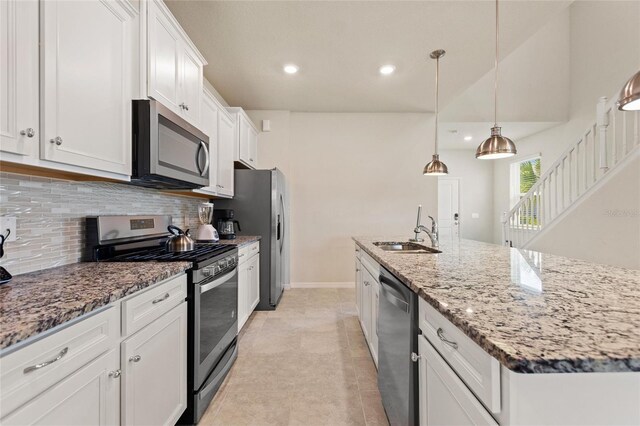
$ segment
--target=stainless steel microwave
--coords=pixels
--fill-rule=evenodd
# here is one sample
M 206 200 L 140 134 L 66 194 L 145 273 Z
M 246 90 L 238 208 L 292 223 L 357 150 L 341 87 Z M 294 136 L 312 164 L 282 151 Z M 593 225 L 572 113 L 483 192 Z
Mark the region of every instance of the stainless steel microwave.
M 132 183 L 141 186 L 168 189 L 190 189 L 204 187 L 209 185 L 209 166 L 211 162 L 208 137 L 177 114 L 155 100 L 133 100 Z

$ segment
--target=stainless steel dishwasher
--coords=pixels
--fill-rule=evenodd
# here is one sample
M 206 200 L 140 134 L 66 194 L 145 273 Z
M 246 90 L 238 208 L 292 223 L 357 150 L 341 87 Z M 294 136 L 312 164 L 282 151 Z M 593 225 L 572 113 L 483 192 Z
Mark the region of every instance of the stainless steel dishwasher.
M 384 408 L 391 426 L 411 426 L 418 425 L 418 365 L 411 360 L 411 353 L 417 353 L 418 313 L 417 295 L 384 268 L 381 268 L 379 279 L 380 285 L 378 328 L 378 385 Z

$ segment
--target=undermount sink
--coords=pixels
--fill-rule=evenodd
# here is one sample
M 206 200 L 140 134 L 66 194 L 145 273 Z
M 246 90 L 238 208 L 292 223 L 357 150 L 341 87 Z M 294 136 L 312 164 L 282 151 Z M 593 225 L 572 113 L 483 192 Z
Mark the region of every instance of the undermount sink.
M 412 242 L 374 242 L 373 244 L 383 250 L 386 251 L 398 253 L 415 254 L 432 254 L 443 253 L 435 248 L 430 247 L 420 244 Z

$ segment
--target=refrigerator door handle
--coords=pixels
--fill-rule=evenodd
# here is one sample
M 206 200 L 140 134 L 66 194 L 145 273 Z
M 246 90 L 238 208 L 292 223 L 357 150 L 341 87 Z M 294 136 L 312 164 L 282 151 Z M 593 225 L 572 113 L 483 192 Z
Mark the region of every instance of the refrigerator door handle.
M 276 235 L 276 239 L 279 240 L 281 239 L 281 225 L 280 216 L 278 213 L 277 218 Z
M 280 251 L 282 254 L 284 243 L 284 238 L 286 230 L 285 217 L 285 209 L 284 200 L 282 194 L 280 194 L 281 213 L 282 215 L 282 238 L 279 240 L 281 241 L 280 246 Z

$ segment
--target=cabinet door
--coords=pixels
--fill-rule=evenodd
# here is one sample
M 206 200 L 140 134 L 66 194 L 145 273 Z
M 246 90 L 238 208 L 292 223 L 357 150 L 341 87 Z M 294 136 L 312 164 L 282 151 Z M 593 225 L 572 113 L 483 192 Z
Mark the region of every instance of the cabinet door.
M 132 58 L 134 21 L 135 13 L 118 2 L 93 0 L 80 2 L 64 1 L 41 1 L 42 23 L 42 84 L 43 118 L 41 156 L 47 160 L 116 173 L 131 174 L 131 140 Z
M 172 109 L 177 113 L 181 113 L 182 109 L 177 106 L 183 100 L 179 100 L 179 66 L 181 50 L 181 43 L 179 34 L 172 21 L 166 14 L 165 10 L 157 5 L 155 1 L 148 1 L 148 20 L 148 96 L 159 101 L 164 105 Z
M 260 255 L 256 254 L 250 259 L 249 264 L 250 279 L 249 300 L 249 310 L 248 315 L 250 315 L 258 304 L 260 297 L 259 293 L 260 283 L 260 271 L 259 267 Z
M 16 424 L 27 425 L 37 424 L 44 425 L 109 425 L 117 424 L 120 411 L 119 406 L 120 380 L 114 373 L 118 370 L 119 362 L 118 351 L 112 350 L 91 362 L 87 365 L 66 377 L 49 389 L 28 402 L 2 419 L 1 424 L 6 425 L 12 425 Z
M 0 6 L 0 74 L 0 150 L 17 154 L 37 157 L 39 145 L 39 96 L 38 89 L 39 85 L 38 6 L 38 0 L 2 0 Z
M 249 308 L 248 303 L 249 297 L 250 275 L 249 267 L 250 262 L 248 260 L 238 265 L 238 329 L 241 330 L 249 316 Z
M 219 112 L 218 115 L 218 168 L 217 191 L 219 195 L 234 196 L 234 174 L 235 122 L 225 113 Z
M 209 138 L 209 150 L 210 154 L 209 175 L 209 184 L 208 189 L 216 193 L 216 191 L 218 168 L 218 109 L 216 103 L 211 99 L 211 95 L 205 92 L 202 97 L 201 121 L 200 121 L 202 130 Z
M 237 159 L 245 163 L 249 163 L 249 124 L 244 116 L 241 112 L 237 114 L 238 126 L 238 150 Z
M 186 376 L 187 372 L 187 303 L 182 303 L 123 342 L 121 346 L 122 384 L 122 407 L 121 420 L 124 425 L 174 425 L 186 408 L 187 386 Z
M 367 341 L 369 343 L 371 338 L 372 304 L 372 299 L 373 295 L 372 286 L 374 281 L 369 272 L 364 268 L 362 269 L 363 275 L 362 309 L 361 322 L 364 334 Z
M 371 285 L 371 292 L 372 296 L 371 305 L 371 327 L 370 340 L 369 344 L 374 361 L 377 366 L 378 362 L 378 328 L 377 324 L 378 320 L 379 298 L 379 286 L 378 282 L 374 280 Z
M 362 274 L 362 266 L 360 260 L 357 258 L 355 263 L 356 277 L 355 281 L 356 287 L 356 308 L 358 313 L 358 317 L 361 318 L 362 312 L 361 306 L 362 304 L 362 289 L 363 285 Z
M 258 134 L 256 130 L 251 126 L 249 126 L 249 163 L 253 168 L 257 168 L 257 144 Z
M 419 336 L 420 365 L 419 370 L 419 396 L 420 424 L 424 426 L 436 425 L 440 426 L 455 425 L 498 425 L 492 417 L 444 360 L 431 345 L 424 336 Z
M 182 105 L 182 113 L 190 122 L 196 126 L 200 126 L 200 108 L 203 86 L 202 65 L 193 53 L 188 49 L 184 48 L 181 53 L 180 68 L 181 68 L 180 77 L 180 105 Z

